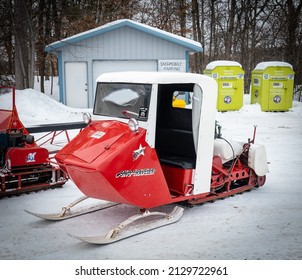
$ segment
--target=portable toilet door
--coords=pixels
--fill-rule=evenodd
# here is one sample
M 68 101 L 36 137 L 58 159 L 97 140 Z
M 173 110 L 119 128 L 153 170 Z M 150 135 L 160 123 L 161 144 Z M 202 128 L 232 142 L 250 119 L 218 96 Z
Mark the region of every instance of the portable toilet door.
M 275 61 L 269 62 L 262 62 L 258 64 L 252 72 L 251 97 L 251 104 L 259 103 L 262 111 L 285 111 L 289 110 L 292 106 L 293 93 L 294 87 L 294 72 L 291 64 L 285 62 Z
M 232 61 L 222 60 L 217 60 L 219 61 L 214 61 L 208 64 L 203 72 L 204 74 L 209 76 L 215 79 L 218 85 L 217 111 L 222 111 L 239 110 L 243 105 L 244 83 L 244 71 L 240 63 Z

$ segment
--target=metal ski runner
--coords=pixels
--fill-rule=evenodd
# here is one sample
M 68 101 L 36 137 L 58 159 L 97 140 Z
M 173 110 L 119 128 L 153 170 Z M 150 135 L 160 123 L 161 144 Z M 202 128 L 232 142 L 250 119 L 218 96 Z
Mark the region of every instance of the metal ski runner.
M 109 203 L 99 204 L 86 208 L 82 208 L 75 211 L 71 211 L 71 208 L 88 198 L 90 198 L 86 196 L 83 196 L 71 203 L 67 206 L 66 207 L 62 207 L 61 213 L 45 214 L 41 213 L 37 213 L 24 209 L 24 211 L 32 215 L 42 219 L 56 221 L 63 220 L 82 215 L 93 212 L 112 207 L 118 205 L 118 203 L 108 202 Z
M 108 244 L 130 237 L 161 227 L 177 222 L 181 217 L 183 213 L 184 209 L 178 206 L 176 206 L 170 213 L 156 212 L 151 212 L 146 210 L 130 217 L 108 232 L 107 235 L 100 236 L 82 237 L 76 236 L 69 234 L 70 236 L 78 239 L 85 242 L 94 244 L 98 244 L 102 245 Z M 133 226 L 128 229 L 127 226 L 140 219 L 145 218 L 152 216 L 162 216 L 162 218 L 147 222 L 138 224 L 137 226 Z

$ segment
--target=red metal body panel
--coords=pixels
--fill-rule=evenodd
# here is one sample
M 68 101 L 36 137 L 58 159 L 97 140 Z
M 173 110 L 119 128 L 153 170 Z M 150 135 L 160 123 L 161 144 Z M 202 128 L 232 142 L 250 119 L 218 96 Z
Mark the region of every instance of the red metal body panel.
M 27 135 L 29 134 L 28 132 L 20 120 L 18 115 L 17 110 L 15 103 L 15 88 L 11 88 L 12 90 L 12 99 L 13 97 L 12 106 L 12 110 L 0 110 L 0 131 L 7 132 L 11 131 L 12 130 L 22 130 L 23 135 Z M 37 144 L 32 144 L 35 145 Z
M 6 159 L 10 161 L 10 164 L 12 168 L 17 166 L 21 166 L 36 165 L 46 163 L 49 155 L 49 153 L 47 149 L 39 147 L 12 147 L 14 148 L 9 148 L 6 154 Z
M 162 165 L 162 168 L 168 185 L 171 192 L 171 193 L 179 195 L 187 195 L 192 194 L 193 187 L 192 183 L 193 169 L 183 169 L 170 166 L 166 165 Z
M 60 163 L 81 191 L 86 195 L 95 198 L 133 205 L 143 208 L 150 208 L 171 202 L 171 196 L 155 150 L 148 145 L 145 140 L 146 136 L 146 130 L 141 128 L 137 133 L 130 131 L 127 124 L 115 121 L 101 121 L 94 122 L 84 129 L 73 141 L 68 144 L 55 156 L 56 160 Z

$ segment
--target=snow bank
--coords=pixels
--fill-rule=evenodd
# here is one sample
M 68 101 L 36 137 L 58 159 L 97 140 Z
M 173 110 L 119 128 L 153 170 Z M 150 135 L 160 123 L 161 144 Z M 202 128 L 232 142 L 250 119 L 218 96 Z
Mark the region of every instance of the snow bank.
M 83 121 L 82 116 L 83 112 L 92 111 L 88 109 L 83 109 L 71 108 L 60 103 L 48 95 L 32 89 L 28 89 L 24 90 L 16 90 L 16 105 L 19 116 L 24 125 L 27 126 L 38 124 L 50 123 L 65 122 L 70 122 Z M 1 108 L 7 109 L 11 109 L 12 93 L 7 93 L 9 94 L 0 95 L 0 100 Z

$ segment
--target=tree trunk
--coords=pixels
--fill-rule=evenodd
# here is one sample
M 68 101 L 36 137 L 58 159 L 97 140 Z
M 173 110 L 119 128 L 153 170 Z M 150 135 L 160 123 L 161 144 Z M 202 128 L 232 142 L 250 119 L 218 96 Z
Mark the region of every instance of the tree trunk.
M 34 35 L 32 24 L 29 11 L 27 5 L 27 1 L 15 0 L 14 3 L 14 12 L 11 13 L 13 26 L 14 30 L 15 46 L 15 72 L 16 88 L 18 89 L 33 88 L 34 82 L 34 54 L 35 52 Z
M 46 5 L 45 0 L 40 0 L 39 3 L 39 10 L 40 12 L 38 18 L 38 38 L 36 46 L 37 58 L 39 72 L 40 78 L 41 76 L 40 83 L 40 91 L 44 93 L 45 93 L 44 83 L 45 73 L 45 57 L 44 48 L 46 36 L 45 32 L 44 23 L 44 16 L 46 12 Z M 47 21 L 46 23 L 46 27 L 48 25 Z
M 185 0 L 180 0 L 179 3 L 179 8 L 178 6 L 179 11 L 179 15 L 180 29 L 180 35 L 184 37 L 185 37 L 187 32 L 186 23 L 186 5 Z
M 215 50 L 215 39 L 216 33 L 215 35 L 216 25 L 215 8 L 215 0 L 211 0 L 210 3 L 210 33 L 209 50 L 209 61 L 211 61 L 215 59 L 214 57 L 216 55 L 212 53 L 215 53 L 214 48 Z
M 225 57 L 231 60 L 232 58 L 232 54 L 233 38 L 234 30 L 235 14 L 236 4 L 236 0 L 231 0 L 231 4 L 229 16 L 229 21 L 228 28 L 226 36 L 225 56 Z
M 285 58 L 287 62 L 291 64 L 294 68 L 296 70 L 300 70 L 299 72 L 301 73 L 301 66 L 299 63 L 299 56 L 301 57 L 301 52 L 299 55 L 298 50 L 299 50 L 299 45 L 297 45 L 297 32 L 299 24 L 299 14 L 301 13 L 302 1 L 295 8 L 295 4 L 293 0 L 287 0 L 286 3 L 286 12 L 287 34 L 285 50 Z M 302 80 L 301 75 L 299 76 L 296 75 L 296 84 L 301 84 Z

